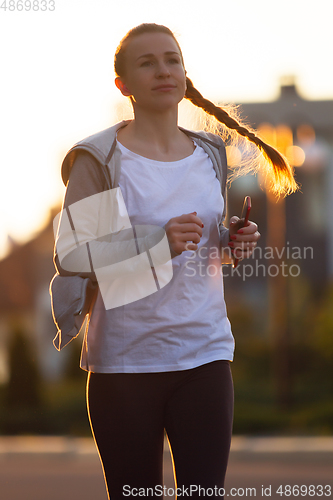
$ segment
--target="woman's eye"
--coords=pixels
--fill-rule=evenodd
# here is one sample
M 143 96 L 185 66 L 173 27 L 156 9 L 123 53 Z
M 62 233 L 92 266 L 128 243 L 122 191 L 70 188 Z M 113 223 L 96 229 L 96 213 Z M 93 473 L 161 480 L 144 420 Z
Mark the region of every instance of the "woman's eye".
M 154 64 L 154 62 L 152 61 L 146 60 L 148 61 L 144 61 L 141 65 L 141 67 L 148 67 Z M 170 63 L 173 64 L 177 64 L 181 61 L 177 60 L 179 59 L 173 58 L 167 61 Z

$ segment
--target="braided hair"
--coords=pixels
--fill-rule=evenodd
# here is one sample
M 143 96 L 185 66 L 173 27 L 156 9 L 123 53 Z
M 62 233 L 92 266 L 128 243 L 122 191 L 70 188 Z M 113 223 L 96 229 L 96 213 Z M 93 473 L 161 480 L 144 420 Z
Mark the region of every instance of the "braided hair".
M 273 147 L 262 140 L 253 129 L 245 125 L 235 113 L 235 108 L 229 106 L 227 113 L 225 105 L 223 108 L 204 98 L 201 94 L 194 86 L 191 80 L 186 76 L 186 81 L 187 89 L 184 97 L 197 107 L 202 109 L 206 113 L 217 120 L 219 126 L 215 126 L 214 131 L 222 136 L 228 145 L 228 138 L 234 143 L 243 138 L 252 143 L 258 148 L 254 154 L 252 150 L 252 159 L 244 161 L 245 168 L 238 168 L 236 173 L 233 177 L 246 174 L 251 171 L 254 172 L 260 171 L 266 174 L 266 178 L 269 182 L 270 191 L 278 195 L 286 195 L 296 191 L 298 187 L 293 174 L 293 170 L 286 159 Z M 137 36 L 146 33 L 162 33 L 170 35 L 177 44 L 180 54 L 183 66 L 185 67 L 181 49 L 178 42 L 170 29 L 164 26 L 151 23 L 143 23 L 129 31 L 121 41 L 116 51 L 114 59 L 114 68 L 117 76 L 122 77 L 125 75 L 125 55 L 126 49 L 130 41 Z M 204 128 L 208 129 L 211 124 L 209 120 L 205 119 L 206 125 Z

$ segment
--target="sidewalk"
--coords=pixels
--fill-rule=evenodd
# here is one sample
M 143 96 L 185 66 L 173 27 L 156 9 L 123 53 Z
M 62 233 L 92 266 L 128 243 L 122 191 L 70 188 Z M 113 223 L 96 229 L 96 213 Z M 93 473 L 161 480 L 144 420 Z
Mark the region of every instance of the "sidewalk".
M 76 455 L 80 456 L 93 455 L 97 455 L 97 453 L 94 442 L 92 438 L 77 438 L 58 436 L 0 436 L 0 456 L 15 454 L 29 454 Z M 251 453 L 255 455 L 288 453 L 292 454 L 299 453 L 322 453 L 333 456 L 333 436 L 313 437 L 266 437 L 234 436 L 232 440 L 231 450 L 231 454 Z M 168 448 L 167 443 L 165 443 L 165 448 Z
M 92 438 L 79 438 L 43 436 L 0 436 L 0 500 L 92 500 L 107 500 L 102 469 L 97 451 Z M 267 495 L 272 500 L 281 500 L 281 488 L 284 493 L 283 497 L 290 496 L 290 487 L 294 486 L 303 500 L 319 496 L 323 492 L 331 494 L 323 496 L 332 497 L 333 487 L 333 437 L 265 437 L 233 436 L 231 451 L 226 480 L 226 497 L 256 496 L 262 499 Z M 167 443 L 165 441 L 164 460 L 164 477 L 163 484 L 168 490 L 163 500 L 174 500 L 174 483 L 171 459 Z M 304 489 L 311 494 L 300 494 Z

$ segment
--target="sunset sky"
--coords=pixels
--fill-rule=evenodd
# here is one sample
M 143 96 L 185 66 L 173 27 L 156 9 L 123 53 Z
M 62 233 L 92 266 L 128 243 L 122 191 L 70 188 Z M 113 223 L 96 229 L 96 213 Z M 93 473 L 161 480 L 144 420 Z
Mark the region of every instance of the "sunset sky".
M 209 2 L 180 0 L 161 2 L 157 0 L 129 0 L 125 2 L 108 0 L 54 0 L 55 10 L 25 11 L 30 2 L 23 2 L 24 10 L 8 10 L 0 9 L 1 72 L 0 115 L 1 140 L 0 257 L 6 254 L 8 234 L 16 241 L 25 241 L 46 222 L 49 208 L 59 203 L 64 193 L 60 175 L 60 164 L 65 153 L 75 142 L 113 124 L 117 118 L 117 108 L 123 99 L 114 85 L 113 55 L 120 40 L 130 28 L 143 22 L 154 22 L 166 25 L 175 33 L 182 48 L 188 75 L 203 95 L 218 102 L 270 101 L 278 96 L 280 76 L 295 75 L 301 95 L 308 99 L 333 99 L 332 38 L 333 4 L 331 0 L 319 0 L 312 2 L 305 0 L 228 0 L 213 0 Z M 46 0 L 47 7 L 53 10 L 53 1 Z M 39 0 L 40 9 L 46 3 Z

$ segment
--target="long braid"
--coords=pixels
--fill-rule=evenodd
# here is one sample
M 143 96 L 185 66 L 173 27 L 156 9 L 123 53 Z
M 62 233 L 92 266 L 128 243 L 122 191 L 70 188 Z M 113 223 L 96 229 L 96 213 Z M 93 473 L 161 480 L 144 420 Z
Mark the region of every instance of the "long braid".
M 274 179 L 272 190 L 279 194 L 287 194 L 295 191 L 298 187 L 295 181 L 292 168 L 279 152 L 274 148 L 263 141 L 252 132 L 232 118 L 223 108 L 217 106 L 210 101 L 204 98 L 200 93 L 193 85 L 192 81 L 187 76 L 186 80 L 187 86 L 185 97 L 196 106 L 201 108 L 207 113 L 214 116 L 219 122 L 234 130 L 239 134 L 255 144 L 262 152 L 271 165 Z

